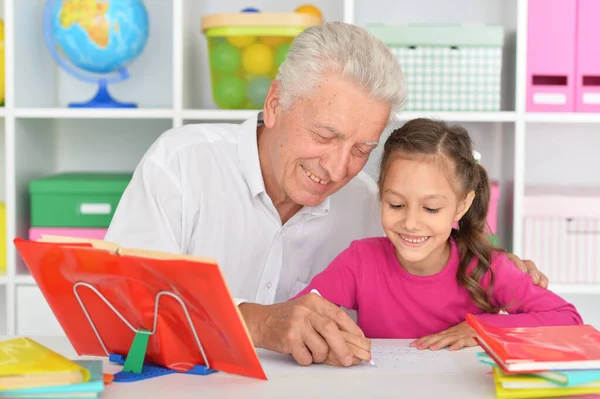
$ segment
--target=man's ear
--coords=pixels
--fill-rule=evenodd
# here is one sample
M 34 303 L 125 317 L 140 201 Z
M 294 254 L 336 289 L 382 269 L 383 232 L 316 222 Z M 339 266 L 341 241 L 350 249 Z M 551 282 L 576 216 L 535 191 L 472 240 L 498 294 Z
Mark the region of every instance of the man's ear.
M 467 195 L 459 204 L 456 215 L 455 216 L 454 221 L 457 222 L 464 216 L 469 209 L 472 204 L 474 199 L 475 199 L 475 195 L 474 191 L 470 191 Z
M 267 128 L 271 128 L 274 126 L 277 119 L 281 111 L 280 103 L 279 90 L 279 83 L 277 80 L 273 80 L 268 91 L 263 108 L 263 114 L 264 124 Z

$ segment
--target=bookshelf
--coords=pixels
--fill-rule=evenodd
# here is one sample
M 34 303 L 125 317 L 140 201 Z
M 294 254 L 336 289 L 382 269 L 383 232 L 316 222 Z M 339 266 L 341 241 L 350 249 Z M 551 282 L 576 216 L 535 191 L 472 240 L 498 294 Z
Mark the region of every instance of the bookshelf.
M 145 51 L 130 67 L 131 79 L 110 87 L 111 93 L 120 100 L 138 102 L 138 109 L 69 109 L 67 102 L 86 100 L 94 94 L 96 87 L 78 81 L 65 73 L 54 63 L 45 46 L 42 31 L 43 0 L 29 0 L 26 7 L 16 0 L 0 0 L 2 16 L 5 22 L 5 56 L 6 106 L 0 109 L 0 139 L 4 172 L 0 180 L 0 194 L 7 207 L 7 274 L 0 277 L 0 334 L 54 334 L 61 331 L 32 279 L 19 259 L 12 243 L 14 236 L 25 237 L 29 226 L 27 185 L 30 179 L 66 170 L 105 171 L 132 171 L 148 147 L 164 131 L 187 123 L 220 122 L 240 123 L 256 111 L 218 110 L 212 100 L 206 60 L 206 42 L 200 28 L 201 15 L 219 12 L 234 12 L 250 5 L 271 12 L 290 12 L 300 4 L 310 3 L 320 8 L 326 21 L 343 21 L 363 26 L 370 23 L 502 23 L 506 32 L 503 63 L 502 112 L 404 112 L 399 115 L 400 122 L 420 116 L 432 116 L 463 124 L 469 129 L 491 177 L 501 183 L 501 201 L 499 209 L 499 244 L 517 254 L 522 254 L 523 229 L 522 212 L 525 185 L 535 183 L 568 183 L 588 185 L 599 184 L 595 171 L 600 170 L 600 157 L 593 157 L 593 148 L 600 148 L 600 114 L 526 113 L 525 108 L 525 79 L 527 0 L 423 0 L 419 2 L 380 0 L 255 0 L 250 3 L 246 0 L 144 0 L 150 18 L 150 35 Z M 593 304 L 600 294 L 600 285 L 575 284 L 550 287 L 585 310 L 584 317 L 600 327 Z M 380 153 L 376 152 L 367 165 L 366 171 L 374 175 Z

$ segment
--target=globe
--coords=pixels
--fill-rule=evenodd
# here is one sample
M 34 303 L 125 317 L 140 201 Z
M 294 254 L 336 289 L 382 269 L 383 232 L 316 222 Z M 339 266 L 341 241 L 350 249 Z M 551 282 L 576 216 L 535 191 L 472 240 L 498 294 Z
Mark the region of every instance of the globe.
M 92 100 L 82 103 L 71 103 L 68 107 L 90 107 L 131 108 L 138 106 L 134 103 L 126 103 L 117 101 L 109 94 L 107 86 L 121 81 L 130 77 L 126 67 L 141 54 L 147 42 L 149 25 L 147 10 L 141 0 L 47 0 L 43 16 L 44 37 L 50 53 L 57 64 L 77 79 L 98 85 L 98 91 Z

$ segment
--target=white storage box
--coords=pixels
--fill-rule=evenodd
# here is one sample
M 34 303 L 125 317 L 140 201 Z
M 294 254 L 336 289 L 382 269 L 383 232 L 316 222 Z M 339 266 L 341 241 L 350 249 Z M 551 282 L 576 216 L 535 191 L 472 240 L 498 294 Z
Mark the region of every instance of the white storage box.
M 404 110 L 409 111 L 501 111 L 501 83 L 504 36 L 504 29 L 501 25 L 457 24 L 423 24 L 389 25 L 373 24 L 367 26 L 368 31 L 384 42 L 398 59 L 403 70 L 408 87 L 408 98 Z
M 524 215 L 523 254 L 524 258 L 533 260 L 541 271 L 547 275 L 552 284 L 600 284 L 600 188 L 531 187 L 526 189 L 524 201 Z

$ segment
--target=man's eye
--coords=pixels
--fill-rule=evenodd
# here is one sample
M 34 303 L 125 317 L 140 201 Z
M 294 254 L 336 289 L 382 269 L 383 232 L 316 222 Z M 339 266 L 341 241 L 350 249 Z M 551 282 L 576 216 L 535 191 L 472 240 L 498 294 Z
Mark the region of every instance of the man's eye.
M 356 148 L 354 151 L 357 156 L 362 157 L 368 157 L 370 155 L 370 151 L 366 151 Z
M 333 137 L 329 137 L 321 135 L 322 134 L 313 133 L 314 138 L 319 142 L 322 143 L 326 143 L 330 141 L 334 138 Z

